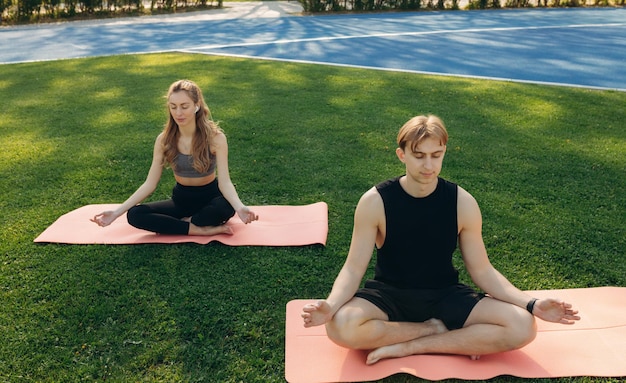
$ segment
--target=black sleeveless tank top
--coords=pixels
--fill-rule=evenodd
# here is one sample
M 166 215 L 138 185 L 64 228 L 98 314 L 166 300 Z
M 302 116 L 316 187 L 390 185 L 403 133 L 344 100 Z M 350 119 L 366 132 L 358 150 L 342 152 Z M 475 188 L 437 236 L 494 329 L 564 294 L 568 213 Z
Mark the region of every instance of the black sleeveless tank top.
M 386 220 L 386 237 L 383 245 L 377 252 L 375 279 L 402 289 L 434 289 L 446 287 L 458 283 L 458 272 L 452 264 L 452 256 L 457 246 L 458 231 L 457 220 L 457 200 L 458 188 L 456 184 L 440 178 L 434 192 L 424 198 L 414 198 L 403 190 L 398 177 L 378 184 L 376 188 L 383 200 Z

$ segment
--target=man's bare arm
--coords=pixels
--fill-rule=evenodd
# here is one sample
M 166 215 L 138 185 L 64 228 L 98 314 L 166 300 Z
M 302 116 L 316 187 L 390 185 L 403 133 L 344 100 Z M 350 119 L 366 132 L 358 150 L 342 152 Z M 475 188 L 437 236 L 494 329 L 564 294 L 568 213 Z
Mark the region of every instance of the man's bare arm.
M 384 217 L 384 210 L 381 197 L 373 187 L 362 196 L 357 206 L 354 217 L 354 224 L 350 249 L 346 260 L 333 285 L 331 292 L 326 300 L 319 301 L 314 304 L 306 305 L 303 309 L 302 315 L 305 327 L 310 327 L 324 324 L 330 320 L 341 306 L 352 299 L 358 288 L 370 262 L 378 233 L 381 216 Z
M 459 188 L 458 214 L 459 230 L 459 244 L 467 270 L 475 284 L 493 298 L 528 309 L 532 314 L 546 321 L 567 324 L 572 324 L 579 320 L 578 311 L 572 308 L 572 304 L 552 298 L 537 300 L 533 303 L 533 298 L 513 285 L 509 280 L 493 267 L 488 258 L 482 237 L 482 217 L 477 203 L 473 197 L 463 189 Z

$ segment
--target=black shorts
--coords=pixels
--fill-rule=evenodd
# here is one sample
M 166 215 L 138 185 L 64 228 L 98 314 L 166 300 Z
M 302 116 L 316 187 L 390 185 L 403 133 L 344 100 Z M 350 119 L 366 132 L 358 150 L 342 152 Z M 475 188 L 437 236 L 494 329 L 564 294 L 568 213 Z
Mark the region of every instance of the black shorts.
M 443 289 L 422 289 L 418 290 L 408 289 L 399 289 L 379 281 L 373 280 L 368 280 L 363 288 L 358 290 L 355 296 L 369 301 L 387 314 L 390 321 L 403 322 L 423 322 L 432 318 L 436 318 L 442 321 L 449 330 L 462 328 L 472 310 L 479 301 L 486 295 L 478 292 L 465 284 L 457 284 Z

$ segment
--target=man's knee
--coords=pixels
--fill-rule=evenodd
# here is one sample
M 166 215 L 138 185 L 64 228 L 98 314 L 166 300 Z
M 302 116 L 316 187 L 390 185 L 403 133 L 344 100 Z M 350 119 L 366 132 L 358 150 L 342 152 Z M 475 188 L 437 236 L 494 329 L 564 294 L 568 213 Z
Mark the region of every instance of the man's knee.
M 510 339 L 511 345 L 511 349 L 518 349 L 528 344 L 534 340 L 536 336 L 537 332 L 536 323 L 534 316 L 530 314 L 523 314 L 518 323 L 512 327 L 512 331 L 513 333 Z
M 536 324 L 534 316 L 524 309 L 511 304 L 506 303 L 488 298 L 481 300 L 466 322 L 465 326 L 476 324 L 490 324 L 498 326 L 502 330 L 501 335 L 497 337 L 496 346 L 500 351 L 508 351 L 518 349 L 528 344 L 534 340 L 536 336 Z
M 503 351 L 515 350 L 523 347 L 534 340 L 537 332 L 535 318 L 531 315 L 527 313 L 523 313 L 515 320 L 508 324 L 506 334 L 503 340 Z
M 353 307 L 348 307 L 344 306 L 338 310 L 331 321 L 326 324 L 327 336 L 335 343 L 343 347 L 354 349 L 363 349 L 363 340 L 360 335 L 359 327 L 368 320 L 363 317 L 361 311 Z

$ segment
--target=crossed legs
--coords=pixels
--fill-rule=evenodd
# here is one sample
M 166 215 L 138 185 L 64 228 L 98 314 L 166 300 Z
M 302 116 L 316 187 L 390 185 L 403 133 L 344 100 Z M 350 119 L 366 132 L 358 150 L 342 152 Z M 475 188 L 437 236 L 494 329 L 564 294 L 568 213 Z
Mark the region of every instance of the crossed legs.
M 132 226 L 161 234 L 198 235 L 232 234 L 232 230 L 224 223 L 236 213 L 232 207 L 224 197 L 218 196 L 209 201 L 206 205 L 199 207 L 191 205 L 192 200 L 187 202 L 192 206 L 181 206 L 172 200 L 151 202 L 135 206 L 128 211 L 127 216 L 128 221 Z
M 355 349 L 372 350 L 367 357 L 367 364 L 373 364 L 382 359 L 400 357 L 417 354 L 452 354 L 467 355 L 473 357 L 521 348 L 532 341 L 536 334 L 535 318 L 524 309 L 486 296 L 476 304 L 462 328 L 449 331 L 439 319 L 433 319 L 419 323 L 389 321 L 387 314 L 368 301 L 360 298 L 354 298 L 341 308 L 326 326 L 329 338 L 341 346 Z

